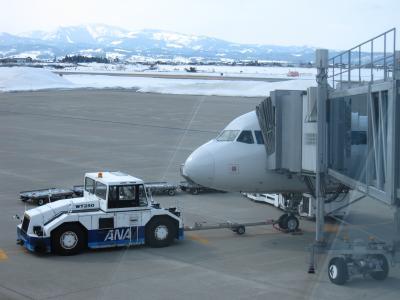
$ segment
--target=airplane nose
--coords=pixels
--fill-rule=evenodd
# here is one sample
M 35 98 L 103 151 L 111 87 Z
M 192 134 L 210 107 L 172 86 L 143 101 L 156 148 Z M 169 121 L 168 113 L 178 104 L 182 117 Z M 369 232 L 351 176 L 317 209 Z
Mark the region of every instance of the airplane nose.
M 192 153 L 188 158 L 182 168 L 182 176 L 198 184 L 208 187 L 212 185 L 214 179 L 215 165 L 215 161 L 213 156 L 210 152 L 205 149 L 199 148 Z

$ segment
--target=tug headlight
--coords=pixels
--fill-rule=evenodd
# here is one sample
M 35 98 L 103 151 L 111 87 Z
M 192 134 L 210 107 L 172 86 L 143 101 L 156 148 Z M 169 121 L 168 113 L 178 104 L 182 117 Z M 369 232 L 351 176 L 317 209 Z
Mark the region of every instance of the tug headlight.
M 38 236 L 43 236 L 43 228 L 40 226 L 33 226 L 33 232 Z

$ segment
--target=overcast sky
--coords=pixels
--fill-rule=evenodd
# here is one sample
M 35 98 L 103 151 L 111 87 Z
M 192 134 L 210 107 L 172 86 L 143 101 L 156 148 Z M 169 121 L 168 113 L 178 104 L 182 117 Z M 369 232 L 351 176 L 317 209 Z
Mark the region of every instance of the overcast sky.
M 58 27 L 91 23 L 99 23 L 117 26 L 132 30 L 148 28 L 167 30 L 191 34 L 212 36 L 234 42 L 285 45 L 306 45 L 336 49 L 344 49 L 393 27 L 400 27 L 400 0 L 337 0 L 333 1 L 317 0 L 125 0 L 0 0 L 2 11 L 0 22 L 0 32 L 18 33 L 36 30 L 53 30 Z

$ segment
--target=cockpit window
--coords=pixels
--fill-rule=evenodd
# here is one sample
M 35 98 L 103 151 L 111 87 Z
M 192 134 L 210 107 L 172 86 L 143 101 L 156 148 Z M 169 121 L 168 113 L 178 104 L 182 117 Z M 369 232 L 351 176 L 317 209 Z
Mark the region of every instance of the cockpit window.
M 263 136 L 261 131 L 257 130 L 255 132 L 254 130 L 256 140 L 257 142 L 257 144 L 264 144 L 264 141 Z
M 223 130 L 220 135 L 215 139 L 218 141 L 234 141 L 237 136 L 238 135 L 240 131 L 238 130 Z
M 252 132 L 248 130 L 243 130 L 245 131 L 242 131 L 237 140 L 239 142 L 250 144 L 254 144 L 254 140 L 253 137 Z

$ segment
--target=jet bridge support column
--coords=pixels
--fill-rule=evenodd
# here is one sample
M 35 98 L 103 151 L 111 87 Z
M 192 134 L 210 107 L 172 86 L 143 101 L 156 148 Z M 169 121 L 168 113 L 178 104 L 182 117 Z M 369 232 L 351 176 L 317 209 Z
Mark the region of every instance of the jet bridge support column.
M 316 262 L 315 253 L 320 251 L 324 244 L 324 220 L 325 216 L 324 212 L 325 194 L 325 179 L 327 168 L 327 137 L 326 114 L 326 107 L 328 95 L 328 85 L 327 81 L 328 63 L 328 50 L 324 49 L 316 49 L 316 60 L 317 74 L 316 79 L 318 84 L 317 91 L 317 127 L 316 160 L 316 182 L 315 186 L 316 208 L 316 230 L 315 243 L 311 246 L 310 257 L 310 263 L 308 273 L 312 274 L 315 273 L 315 268 Z
M 395 236 L 393 244 L 395 249 L 395 262 L 400 263 L 400 200 L 398 195 L 400 176 L 398 168 L 396 168 L 394 174 L 394 179 L 397 184 L 395 184 L 394 193 L 394 198 L 397 200 L 394 200 L 394 224 Z M 394 91 L 393 91 L 395 99 L 395 116 L 398 116 L 400 109 L 398 102 L 400 99 L 400 51 L 395 51 L 394 56 L 394 72 L 393 76 L 394 82 Z M 400 140 L 398 137 L 398 132 L 400 129 L 400 122 L 398 117 L 395 117 L 394 121 L 394 125 L 395 153 L 400 149 Z M 400 162 L 400 159 L 396 159 L 394 163 L 398 166 Z
M 315 193 L 316 199 L 316 235 L 315 239 L 317 244 L 323 243 L 324 239 L 324 212 L 325 190 L 325 178 L 327 167 L 327 144 L 326 107 L 328 92 L 327 74 L 328 70 L 328 50 L 324 49 L 316 49 L 316 59 L 317 75 L 316 77 L 318 85 L 317 92 L 317 141 L 316 174 L 316 189 Z
M 397 153 L 400 148 L 400 140 L 398 137 L 398 132 L 400 129 L 400 122 L 398 116 L 400 109 L 398 102 L 400 99 L 400 51 L 396 50 L 394 53 L 393 79 L 394 85 L 393 91 L 395 99 L 394 100 L 395 104 L 394 111 L 394 140 L 395 146 L 394 151 L 397 155 Z M 393 175 L 395 183 L 393 192 L 395 200 L 393 201 L 394 213 L 394 225 L 395 237 L 393 242 L 395 250 L 395 261 L 400 264 L 400 201 L 398 193 L 399 193 L 400 183 L 399 185 L 400 180 L 399 178 L 400 176 L 398 168 L 395 168 L 395 171 Z M 400 159 L 396 158 L 394 163 L 399 167 Z
M 399 203 L 397 203 L 394 208 L 394 224 L 395 236 L 393 242 L 394 251 L 393 252 L 393 259 L 395 263 L 400 263 L 400 207 Z

